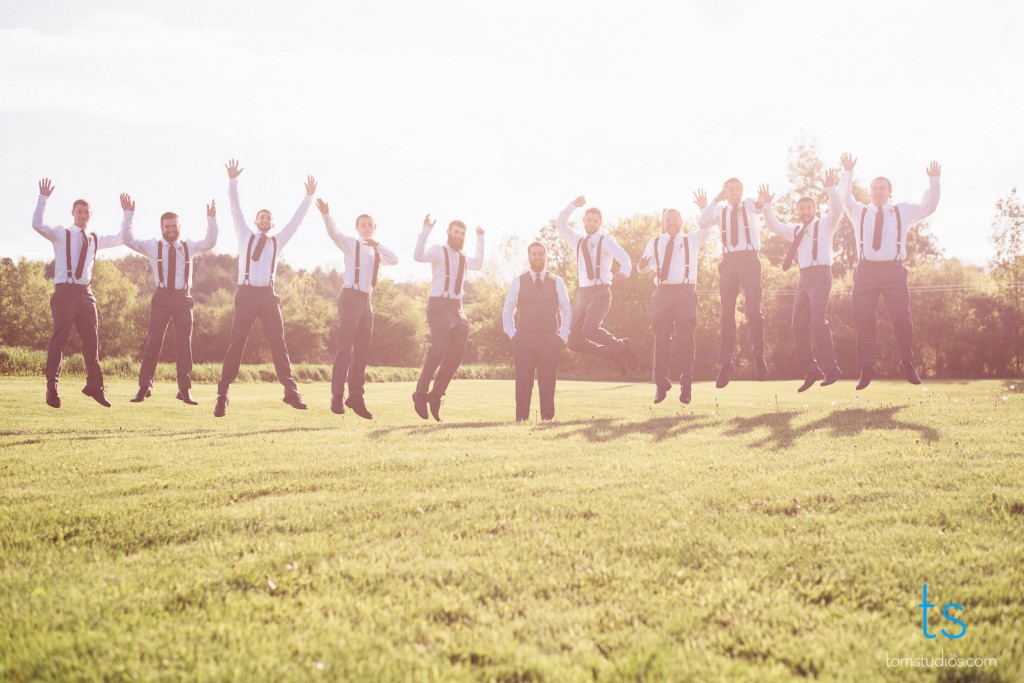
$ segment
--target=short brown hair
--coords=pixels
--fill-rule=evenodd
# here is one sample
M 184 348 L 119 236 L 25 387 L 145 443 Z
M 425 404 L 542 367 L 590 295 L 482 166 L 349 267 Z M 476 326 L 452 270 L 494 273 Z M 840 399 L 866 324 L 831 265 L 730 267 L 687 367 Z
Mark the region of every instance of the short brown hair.
M 272 214 L 270 210 L 264 209 L 259 209 L 261 210 L 257 211 L 256 218 L 258 219 L 260 215 L 261 214 L 265 212 L 272 216 Z
M 892 185 L 891 181 L 887 178 L 882 176 L 880 176 L 873 179 L 872 183 L 877 180 L 884 180 L 887 184 L 890 194 L 892 191 Z
M 368 214 L 363 213 L 356 217 L 355 224 L 358 225 L 359 221 L 364 218 L 370 219 L 371 223 L 375 223 L 375 222 L 372 217 Z
M 166 212 L 160 217 L 161 225 L 164 220 L 175 219 L 179 218 L 178 214 L 171 212 Z
M 530 251 L 535 247 L 541 247 L 547 254 L 547 248 L 543 243 L 538 241 L 534 241 L 528 245 L 527 251 L 529 256 Z
M 467 230 L 465 223 L 459 220 L 454 220 L 450 222 L 448 227 L 449 231 L 454 227 L 459 227 L 463 229 L 463 230 Z
M 797 202 L 797 206 L 803 202 L 809 202 L 817 208 L 817 202 L 810 197 L 806 196 L 801 196 Z
M 73 210 L 79 206 L 79 205 L 83 205 L 87 208 L 91 208 L 89 202 L 83 199 L 76 199 L 73 204 Z
M 589 207 L 586 211 L 584 215 L 595 214 L 601 219 L 603 220 L 603 216 L 599 208 L 593 207 Z

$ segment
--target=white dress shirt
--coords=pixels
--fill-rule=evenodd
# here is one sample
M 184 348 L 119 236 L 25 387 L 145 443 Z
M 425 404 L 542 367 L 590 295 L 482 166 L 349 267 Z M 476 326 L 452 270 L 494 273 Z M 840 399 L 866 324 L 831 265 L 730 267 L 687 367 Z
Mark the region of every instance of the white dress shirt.
M 238 257 L 239 269 L 237 281 L 238 285 L 247 284 L 254 286 L 268 286 L 272 284 L 273 274 L 271 270 L 274 259 L 274 246 L 270 241 L 271 237 L 276 238 L 276 259 L 280 260 L 283 249 L 296 232 L 312 202 L 312 195 L 305 195 L 291 220 L 279 231 L 274 235 L 267 235 L 267 241 L 259 261 L 250 259 L 249 282 L 245 283 L 245 268 L 250 238 L 255 237 L 252 241 L 252 252 L 256 251 L 261 233 L 249 227 L 241 209 L 237 183 L 237 179 L 230 179 L 228 192 L 234 227 L 238 240 Z
M 858 257 L 870 261 L 882 261 L 903 260 L 906 256 L 906 237 L 911 227 L 930 216 L 936 210 L 940 195 L 939 176 L 929 176 L 929 188 L 925 191 L 920 205 L 902 202 L 895 205 L 899 211 L 900 221 L 897 227 L 896 213 L 892 204 L 888 203 L 880 209 L 872 205 L 862 204 L 854 198 L 852 190 L 852 172 L 844 170 L 841 176 L 840 189 L 844 211 L 852 222 L 858 245 Z M 884 215 L 880 249 L 874 250 L 873 243 L 875 217 L 880 210 Z M 863 217 L 863 237 L 860 229 Z
M 762 213 L 763 207 L 759 209 L 751 198 L 744 199 L 734 208 L 731 203 L 720 204 L 714 201 L 702 211 L 699 222 L 700 229 L 717 226 L 719 233 L 723 235 L 723 254 L 746 250 L 760 251 L 761 247 L 760 226 L 758 215 Z M 738 212 L 738 242 L 736 246 L 731 245 L 731 220 L 734 212 Z M 748 228 L 750 237 L 749 243 L 747 239 Z M 746 215 L 746 227 L 745 229 L 744 214 Z
M 187 244 L 189 251 L 189 260 L 194 259 L 197 255 L 214 249 L 218 235 L 218 227 L 215 216 L 208 216 L 207 232 L 203 240 L 183 240 L 179 239 L 172 243 L 162 239 L 152 239 L 142 240 L 134 238 L 133 229 L 133 212 L 126 211 L 123 218 L 121 237 L 126 246 L 148 258 L 153 273 L 155 285 L 160 286 L 158 255 L 159 244 L 163 241 L 163 259 L 164 285 L 169 288 L 190 290 L 192 286 L 194 269 L 190 268 L 188 282 L 183 285 L 185 274 L 185 254 L 182 245 Z M 170 249 L 175 249 L 175 271 L 172 282 L 169 270 L 169 253 Z
M 61 226 L 52 227 L 43 223 L 47 196 L 40 195 L 33 215 L 32 224 L 33 229 L 53 244 L 55 260 L 54 284 L 67 283 L 85 285 L 91 284 L 92 275 L 97 249 L 112 248 L 123 244 L 121 234 L 91 237 L 91 233 L 74 225 L 69 227 Z M 86 242 L 86 256 L 81 278 L 75 277 L 80 253 L 84 242 Z M 70 234 L 71 252 L 71 263 L 68 265 L 66 242 Z M 67 276 L 70 269 L 71 277 Z
M 369 245 L 360 237 L 353 237 L 340 233 L 331 214 L 322 214 L 328 234 L 334 243 L 340 248 L 344 255 L 343 289 L 353 288 L 371 295 L 373 288 L 372 282 L 376 256 L 374 248 Z M 398 263 L 397 254 L 378 242 L 376 248 L 381 265 L 394 265 Z M 355 280 L 356 260 L 357 248 L 359 253 L 359 282 L 357 287 Z
M 462 289 L 457 295 L 455 291 L 460 254 L 446 244 L 437 244 L 427 247 L 426 243 L 431 230 L 425 226 L 419 235 L 414 252 L 414 260 L 423 263 L 430 262 L 432 266 L 432 278 L 430 290 L 430 297 L 448 297 L 461 300 L 465 292 L 466 273 L 463 278 Z M 465 256 L 467 270 L 482 270 L 484 255 L 484 235 L 477 235 L 475 256 L 471 257 Z M 445 288 L 446 269 L 445 264 L 445 256 L 447 252 L 449 267 L 449 285 L 446 293 Z
M 714 234 L 714 228 L 710 227 L 686 233 L 679 232 L 674 239 L 672 260 L 669 265 L 668 277 L 663 283 L 660 279 L 659 264 L 664 264 L 670 238 L 669 234 L 664 233 L 650 240 L 645 248 L 643 255 L 647 262 L 646 266 L 637 265 L 639 274 L 654 271 L 654 280 L 656 285 L 661 284 L 671 285 L 686 284 L 696 285 L 700 247 Z M 689 244 L 689 264 L 687 264 L 686 248 Z M 687 265 L 689 265 L 689 275 L 687 280 Z
M 567 341 L 572 319 L 572 309 L 564 282 L 559 276 L 545 271 L 540 273 L 542 282 L 547 277 L 553 277 L 559 303 L 561 325 L 558 334 L 563 341 Z M 516 334 L 514 314 L 515 315 L 519 296 L 521 275 L 513 279 L 503 307 L 503 328 L 506 334 L 511 340 Z M 535 279 L 538 274 L 530 270 L 530 276 Z
M 829 201 L 829 209 L 824 215 L 811 221 L 807 226 L 798 246 L 795 261 L 800 268 L 822 265 L 833 265 L 833 236 L 842 214 L 841 200 L 838 190 L 833 186 L 826 189 Z M 764 207 L 765 222 L 768 229 L 790 242 L 794 240 L 798 229 L 805 228 L 801 225 L 789 225 L 782 222 L 775 216 L 771 202 Z M 817 221 L 817 255 L 814 259 L 815 223 Z
M 612 236 L 598 233 L 588 236 L 586 232 L 578 232 L 570 227 L 568 221 L 576 206 L 571 202 L 559 215 L 556 220 L 556 225 L 560 235 L 576 256 L 578 275 L 578 287 L 584 287 L 612 283 L 612 261 L 619 261 L 620 271 L 625 277 L 629 276 L 632 269 L 632 263 L 628 254 Z M 596 270 L 594 279 L 588 278 L 583 249 L 589 250 L 592 266 Z M 599 242 L 601 246 L 601 256 L 599 269 L 597 255 Z

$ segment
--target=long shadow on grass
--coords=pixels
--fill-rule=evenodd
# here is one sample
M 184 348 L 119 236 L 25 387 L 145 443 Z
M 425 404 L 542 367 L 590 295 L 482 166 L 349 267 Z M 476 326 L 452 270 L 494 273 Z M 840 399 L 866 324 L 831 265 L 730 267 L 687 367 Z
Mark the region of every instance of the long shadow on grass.
M 579 436 L 590 442 L 604 443 L 635 434 L 642 434 L 654 437 L 655 441 L 661 441 L 707 424 L 707 420 L 689 415 L 654 418 L 643 421 L 624 420 L 613 418 L 598 418 L 560 422 L 536 423 L 517 425 L 509 421 L 470 422 L 421 425 L 410 425 L 379 428 L 370 433 L 370 438 L 374 439 L 397 435 L 404 436 L 411 435 L 422 436 L 426 434 L 440 433 L 450 429 L 470 429 L 504 427 L 535 430 L 547 433 L 553 438 Z
M 790 448 L 802 436 L 818 430 L 829 429 L 832 437 L 855 437 L 866 431 L 875 430 L 887 431 L 898 430 L 916 432 L 920 438 L 935 442 L 939 437 L 938 431 L 930 426 L 897 420 L 896 415 L 904 406 L 888 406 L 877 408 L 856 408 L 832 412 L 824 417 L 804 425 L 797 426 L 793 424 L 794 418 L 801 413 L 797 411 L 771 413 L 742 418 L 735 418 L 729 421 L 730 428 L 724 432 L 723 436 L 739 436 L 768 428 L 769 434 L 762 439 L 752 442 L 750 446 L 779 450 Z

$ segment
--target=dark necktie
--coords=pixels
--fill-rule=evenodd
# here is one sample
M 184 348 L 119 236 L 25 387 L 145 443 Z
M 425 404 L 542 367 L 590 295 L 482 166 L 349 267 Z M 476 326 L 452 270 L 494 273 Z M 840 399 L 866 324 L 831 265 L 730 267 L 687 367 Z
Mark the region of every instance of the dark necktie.
M 535 284 L 538 289 L 541 287 L 542 283 L 542 278 L 540 274 L 539 273 L 535 275 Z
M 671 236 L 665 248 L 665 253 L 660 274 L 659 275 L 659 279 L 663 282 L 667 280 L 669 276 L 671 262 L 674 250 L 674 241 L 675 237 Z
M 873 249 L 877 252 L 880 248 L 882 239 L 882 233 L 884 221 L 884 216 L 882 208 L 876 209 L 876 213 L 872 245 Z
M 730 234 L 731 244 L 734 248 L 738 245 L 739 225 L 738 219 L 739 217 L 739 207 L 735 205 L 732 209 L 730 221 Z
M 461 253 L 459 253 L 459 266 L 456 279 L 455 288 L 455 295 L 457 296 L 461 293 L 465 267 L 465 256 Z
M 168 266 L 168 282 L 167 287 L 171 290 L 175 290 L 176 270 L 176 250 L 174 244 L 169 243 Z
M 258 261 L 262 253 L 264 248 L 267 241 L 266 234 L 261 234 L 258 241 L 252 257 L 253 261 Z
M 80 233 L 82 238 L 82 242 L 75 274 L 75 280 L 81 279 L 84 271 L 84 267 L 88 248 L 89 237 L 85 230 L 81 230 Z
M 806 226 L 801 226 L 796 231 L 795 236 L 786 254 L 782 267 L 783 271 L 788 270 L 792 265 L 796 257 L 799 244 L 806 232 Z
M 589 249 L 589 241 L 590 237 L 589 235 L 584 239 L 583 246 L 583 254 L 588 280 L 593 281 L 594 279 L 594 270 L 592 260 Z

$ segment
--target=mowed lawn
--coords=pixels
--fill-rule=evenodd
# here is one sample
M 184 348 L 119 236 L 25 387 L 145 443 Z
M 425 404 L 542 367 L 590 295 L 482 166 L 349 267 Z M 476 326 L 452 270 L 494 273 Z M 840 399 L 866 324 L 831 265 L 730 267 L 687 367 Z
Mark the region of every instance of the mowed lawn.
M 674 391 L 663 405 L 652 406 L 650 384 L 560 382 L 555 423 L 515 425 L 510 381 L 457 381 L 450 388 L 440 424 L 422 421 L 411 411 L 411 384 L 368 384 L 367 401 L 377 419 L 331 415 L 326 383 L 301 387 L 311 409 L 302 413 L 284 405 L 277 384 L 236 384 L 227 418 L 212 418 L 214 387 L 196 386 L 197 408 L 174 401 L 174 386 L 162 383 L 143 405 L 128 404 L 132 382 L 111 383 L 112 409 L 102 409 L 80 393 L 82 378 L 65 378 L 60 411 L 43 404 L 43 379 L 0 379 L 0 680 L 482 680 L 515 681 L 662 680 L 1024 680 L 1024 393 L 1013 382 L 877 382 L 858 396 L 851 381 L 797 395 L 797 382 L 735 382 L 723 391 L 699 382 L 691 406 L 682 407 Z M 886 658 L 938 656 L 997 657 L 998 664 L 981 669 L 897 669 Z M 941 617 L 944 603 L 960 603 L 967 634 L 953 641 L 959 627 Z M 921 590 L 929 589 L 931 641 L 922 634 Z

